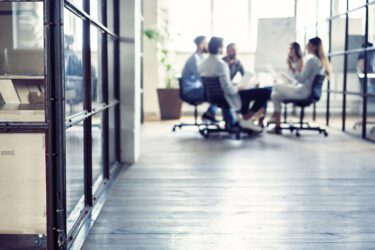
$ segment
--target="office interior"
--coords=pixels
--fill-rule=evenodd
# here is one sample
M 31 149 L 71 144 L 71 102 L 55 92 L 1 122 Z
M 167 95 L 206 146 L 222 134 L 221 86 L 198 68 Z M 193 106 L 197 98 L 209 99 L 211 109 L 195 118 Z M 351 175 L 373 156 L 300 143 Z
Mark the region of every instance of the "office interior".
M 375 76 L 373 71 L 357 72 L 358 55 L 375 53 L 375 47 L 362 47 L 363 41 L 375 43 L 375 0 L 157 0 L 19 0 L 0 2 L 0 249 L 134 249 L 202 249 L 301 248 L 322 249 L 327 248 L 370 249 L 375 246 L 373 209 L 375 166 L 373 162 L 375 133 L 375 88 L 370 84 L 362 84 L 364 78 L 370 83 Z M 273 81 L 265 65 L 271 64 L 278 72 L 286 69 L 286 57 L 290 42 L 296 41 L 304 48 L 310 38 L 320 36 L 332 66 L 331 76 L 324 81 L 322 98 L 306 109 L 306 118 L 326 128 L 329 132 L 328 138 L 310 132 L 300 138 L 287 134 L 280 137 L 268 134 L 237 140 L 225 135 L 207 139 L 202 138 L 194 128 L 172 132 L 172 126 L 180 120 L 161 121 L 156 89 L 164 87 L 166 75 L 160 60 L 160 42 L 146 38 L 143 31 L 152 29 L 168 33 L 163 45 L 168 50 L 174 73 L 171 87 L 178 88 L 177 79 L 187 59 L 194 51 L 193 37 L 200 35 L 224 37 L 225 43 L 234 42 L 238 45 L 238 56 L 247 71 L 254 72 L 264 82 Z M 193 121 L 193 107 L 183 102 L 181 120 Z M 298 110 L 289 105 L 288 117 L 298 119 Z M 199 105 L 200 115 L 209 104 Z M 320 226 L 316 222 L 327 223 L 327 227 Z M 247 191 L 253 195 L 247 202 Z

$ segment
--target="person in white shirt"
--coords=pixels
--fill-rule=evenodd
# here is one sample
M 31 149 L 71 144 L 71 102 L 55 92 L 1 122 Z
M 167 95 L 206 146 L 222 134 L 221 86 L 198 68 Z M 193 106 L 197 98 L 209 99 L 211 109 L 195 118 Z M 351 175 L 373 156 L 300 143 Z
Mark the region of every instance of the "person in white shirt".
M 271 93 L 270 89 L 263 89 L 265 88 L 241 90 L 233 84 L 230 78 L 230 72 L 227 63 L 220 58 L 220 56 L 223 52 L 223 39 L 219 37 L 212 37 L 208 45 L 209 57 L 205 60 L 203 62 L 200 67 L 200 75 L 203 77 L 218 77 L 222 89 L 226 100 L 231 108 L 236 111 L 241 111 L 242 117 L 243 118 L 239 123 L 240 126 L 244 128 L 256 131 L 261 131 L 262 128 L 254 124 L 251 118 L 259 109 L 263 107 L 269 98 Z M 249 107 L 253 100 L 253 106 Z
M 274 112 L 271 118 L 271 122 L 275 122 L 275 128 L 269 132 L 272 132 L 278 134 L 282 133 L 281 132 L 280 124 L 282 104 L 283 100 L 290 99 L 304 99 L 308 97 L 312 90 L 312 85 L 316 75 L 321 75 L 325 74 L 329 76 L 330 69 L 330 65 L 326 55 L 323 48 L 321 39 L 318 36 L 309 40 L 307 47 L 308 54 L 305 59 L 305 64 L 301 72 L 295 72 L 294 77 L 297 82 L 296 84 L 288 83 L 275 84 L 272 91 L 271 97 L 274 107 Z
M 207 40 L 205 36 L 198 36 L 193 40 L 196 46 L 196 50 L 193 55 L 191 55 L 185 64 L 182 72 L 181 77 L 183 81 L 184 87 L 184 95 L 189 97 L 190 100 L 195 101 L 205 101 L 205 96 L 203 84 L 198 70 L 199 66 L 203 61 L 205 59 L 204 54 L 208 53 L 207 46 Z M 210 105 L 207 111 L 203 114 L 202 119 L 209 120 L 213 122 L 217 122 L 215 115 L 217 111 L 216 105 Z

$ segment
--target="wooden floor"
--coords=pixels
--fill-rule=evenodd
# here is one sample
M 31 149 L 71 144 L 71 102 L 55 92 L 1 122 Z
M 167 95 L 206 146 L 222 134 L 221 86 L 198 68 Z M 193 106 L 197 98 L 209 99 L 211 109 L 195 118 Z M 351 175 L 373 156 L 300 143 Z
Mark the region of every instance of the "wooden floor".
M 238 141 L 226 138 L 212 138 L 207 141 L 191 130 L 179 131 L 173 134 L 169 123 L 152 122 L 145 125 L 143 133 L 142 149 L 143 153 L 139 162 L 121 174 L 108 200 L 84 245 L 84 249 L 280 249 L 375 249 L 375 145 L 349 136 L 339 132 L 331 131 L 328 138 L 314 134 L 302 135 L 301 139 L 291 135 L 280 136 L 265 134 L 255 138 Z

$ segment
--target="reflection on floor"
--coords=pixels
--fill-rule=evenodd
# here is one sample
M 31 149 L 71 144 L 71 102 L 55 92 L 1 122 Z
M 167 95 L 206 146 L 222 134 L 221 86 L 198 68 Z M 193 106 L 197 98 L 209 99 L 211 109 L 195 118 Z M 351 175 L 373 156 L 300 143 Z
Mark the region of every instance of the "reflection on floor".
M 81 124 L 68 129 L 67 128 L 66 135 L 66 177 L 67 183 L 66 187 L 67 193 L 67 214 L 69 215 L 73 210 L 82 196 L 84 191 L 84 168 L 83 149 L 84 151 L 83 142 L 83 125 Z M 92 145 L 93 182 L 98 178 L 102 170 L 102 133 L 101 120 L 96 117 L 93 118 L 92 136 L 93 146 Z
M 288 133 L 282 136 L 263 134 L 259 137 L 238 141 L 222 137 L 203 139 L 193 130 L 182 130 L 175 133 L 171 133 L 171 123 L 149 122 L 144 127 L 142 145 L 143 154 L 139 162 L 121 174 L 108 200 L 85 243 L 84 249 L 257 249 L 261 248 L 294 249 L 344 249 L 375 248 L 375 167 L 373 160 L 375 149 L 374 144 L 357 139 L 335 130 L 329 130 L 330 134 L 327 138 L 315 134 L 305 133 L 299 139 Z

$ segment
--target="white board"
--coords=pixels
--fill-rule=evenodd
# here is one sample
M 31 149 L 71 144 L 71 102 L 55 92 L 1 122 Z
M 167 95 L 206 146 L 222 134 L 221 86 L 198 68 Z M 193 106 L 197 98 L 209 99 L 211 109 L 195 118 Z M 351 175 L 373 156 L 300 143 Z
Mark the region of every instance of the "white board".
M 255 57 L 255 71 L 259 72 L 266 72 L 265 65 L 270 64 L 277 70 L 287 70 L 287 65 L 286 61 L 289 50 L 290 44 L 295 41 L 295 18 L 262 18 L 258 20 L 258 26 L 257 47 Z M 302 47 L 305 45 L 301 45 Z

